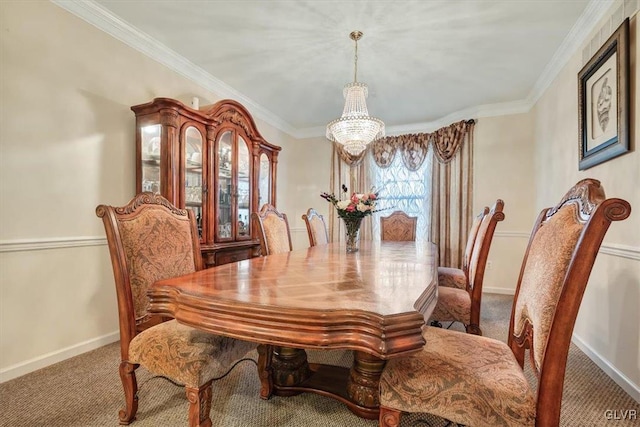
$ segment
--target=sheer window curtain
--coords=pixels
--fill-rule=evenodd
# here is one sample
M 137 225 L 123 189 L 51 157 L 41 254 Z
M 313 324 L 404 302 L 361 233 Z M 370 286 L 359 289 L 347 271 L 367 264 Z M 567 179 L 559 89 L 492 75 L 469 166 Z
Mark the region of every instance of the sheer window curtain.
M 473 133 L 475 120 L 456 122 L 431 133 L 408 134 L 383 138 L 373 143 L 370 148 L 372 161 L 370 179 L 377 187 L 383 187 L 382 196 L 391 201 L 388 214 L 392 212 L 393 207 L 414 216 L 418 216 L 417 238 L 433 241 L 438 246 L 441 265 L 461 268 L 467 236 L 473 216 Z M 374 220 L 374 234 L 379 235 L 379 213 Z
M 396 156 L 388 166 L 382 167 L 372 161 L 370 168 L 370 180 L 380 192 L 381 199 L 375 208 L 382 210 L 373 214 L 372 229 L 372 240 L 380 240 L 381 236 L 380 223 L 380 218 L 388 215 L 397 210 L 404 211 L 407 215 L 417 217 L 416 240 L 421 241 L 430 241 L 431 215 L 431 185 L 433 161 L 433 151 L 429 149 L 426 157 L 421 166 L 414 170 L 405 166 L 402 156 Z

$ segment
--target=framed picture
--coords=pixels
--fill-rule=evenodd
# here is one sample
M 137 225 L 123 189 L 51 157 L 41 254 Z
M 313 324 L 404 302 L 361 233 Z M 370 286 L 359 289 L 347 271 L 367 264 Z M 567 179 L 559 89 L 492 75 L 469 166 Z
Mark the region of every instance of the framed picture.
M 628 17 L 582 69 L 578 74 L 579 128 L 579 170 L 587 169 L 630 151 L 629 136 L 629 24 Z

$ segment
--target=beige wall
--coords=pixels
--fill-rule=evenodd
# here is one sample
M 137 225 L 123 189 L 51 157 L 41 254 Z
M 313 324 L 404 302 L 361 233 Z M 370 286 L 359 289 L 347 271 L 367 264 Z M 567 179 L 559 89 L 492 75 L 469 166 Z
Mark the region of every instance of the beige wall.
M 516 285 L 524 252 L 527 244 L 531 227 L 536 217 L 533 205 L 533 196 L 535 192 L 532 159 L 534 151 L 533 141 L 534 127 L 531 113 L 505 116 L 480 118 L 476 126 L 474 141 L 474 212 L 479 213 L 484 206 L 490 206 L 498 199 L 502 199 L 504 203 L 505 220 L 498 223 L 491 247 L 484 279 L 483 288 L 484 292 L 513 293 Z
M 640 98 L 638 94 L 639 69 L 636 63 L 639 57 L 638 30 L 638 15 L 631 20 L 631 139 L 636 145 L 636 150 L 585 171 L 578 171 L 577 75 L 582 67 L 582 50 L 577 51 L 537 103 L 533 111 L 535 123 L 535 164 L 536 194 L 535 205 L 537 209 L 555 204 L 568 188 L 579 180 L 588 177 L 600 180 L 608 197 L 618 197 L 628 200 L 632 207 L 632 214 L 626 221 L 613 223 L 603 243 L 586 290 L 575 329 L 574 340 L 593 358 L 599 359 L 605 371 L 615 370 L 614 374 L 624 376 L 635 390 L 636 399 L 640 398 L 640 319 L 638 308 L 640 304 L 640 154 L 637 150 L 638 128 L 640 121 Z M 619 252 L 623 255 L 613 255 Z
M 0 102 L 0 381 L 118 339 L 117 318 L 112 274 L 101 224 L 93 212 L 98 203 L 123 204 L 134 194 L 134 117 L 129 107 L 162 95 L 187 101 L 198 95 L 203 105 L 220 98 L 49 2 L 0 2 Z M 475 138 L 475 181 L 474 212 L 498 198 L 504 199 L 506 220 L 498 225 L 489 259 L 491 266 L 484 281 L 487 291 L 513 292 L 526 242 L 537 211 L 557 201 L 571 184 L 588 175 L 602 180 L 609 195 L 628 199 L 636 209 L 629 220 L 613 225 L 605 243 L 609 249 L 598 256 L 575 332 L 592 357 L 611 366 L 614 375 L 626 377 L 636 390 L 640 381 L 639 334 L 637 308 L 640 302 L 639 264 L 640 228 L 640 157 L 636 151 L 585 172 L 577 172 L 577 139 L 576 80 L 581 54 L 576 53 L 530 113 L 478 119 Z M 294 248 L 304 248 L 308 243 L 301 215 L 310 206 L 326 215 L 329 205 L 318 194 L 329 189 L 330 147 L 324 138 L 294 139 L 257 118 L 257 125 L 266 139 L 283 147 L 278 164 L 278 208 L 289 215 Z M 633 86 L 634 124 L 640 122 L 637 86 Z M 634 43 L 634 82 L 638 81 L 638 44 Z M 611 255 L 621 248 L 623 256 Z M 636 38 L 634 19 L 632 40 Z
M 101 221 L 94 215 L 95 208 L 99 203 L 123 204 L 135 194 L 134 116 L 129 107 L 160 96 L 173 97 L 188 103 L 193 96 L 200 96 L 202 105 L 217 101 L 219 97 L 49 2 L 0 2 L 0 59 L 0 90 L 2 106 L 0 121 L 0 346 L 0 381 L 118 339 L 118 326 L 113 279 Z M 258 119 L 258 128 L 267 140 L 282 147 L 278 168 L 278 208 L 290 215 L 293 227 L 303 227 L 300 217 L 310 205 L 325 203 L 318 195 L 328 174 L 329 145 L 320 139 L 300 142 Z M 296 232 L 295 247 L 308 243 L 305 233 Z
M 294 250 L 309 247 L 309 241 L 305 224 L 301 217 L 311 206 L 321 214 L 327 216 L 329 207 L 328 203 L 320 197 L 321 193 L 329 190 L 329 179 L 331 155 L 331 147 L 328 141 L 323 137 L 299 140 L 287 146 L 286 153 L 284 149 L 278 167 L 284 166 L 286 173 L 279 173 L 278 182 L 278 209 L 287 214 L 291 232 L 292 242 Z

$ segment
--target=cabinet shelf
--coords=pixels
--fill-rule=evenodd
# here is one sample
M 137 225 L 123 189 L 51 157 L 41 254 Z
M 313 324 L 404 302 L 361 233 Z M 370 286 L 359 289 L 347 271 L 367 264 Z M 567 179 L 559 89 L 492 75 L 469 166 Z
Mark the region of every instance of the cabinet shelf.
M 277 157 L 281 149 L 265 140 L 255 126 L 255 122 L 246 108 L 236 101 L 224 100 L 196 111 L 173 98 L 157 98 L 150 102 L 130 107 L 136 116 L 136 187 L 138 192 L 153 188 L 179 208 L 191 208 L 197 214 L 203 259 L 207 267 L 259 255 L 259 243 L 256 231 L 249 222 L 249 214 L 260 209 L 259 203 L 271 203 L 275 206 Z M 219 202 L 221 195 L 226 193 L 223 203 Z M 243 225 L 238 221 L 239 215 L 243 217 Z
M 157 159 L 143 159 L 142 162 L 145 165 L 150 166 L 154 166 L 158 167 L 160 166 L 160 162 L 159 158 Z

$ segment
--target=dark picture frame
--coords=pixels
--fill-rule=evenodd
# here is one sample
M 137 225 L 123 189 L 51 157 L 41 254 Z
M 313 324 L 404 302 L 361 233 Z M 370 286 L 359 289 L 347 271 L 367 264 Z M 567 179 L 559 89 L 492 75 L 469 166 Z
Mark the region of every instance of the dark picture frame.
M 616 30 L 596 53 L 578 73 L 579 149 L 579 170 L 584 170 L 607 161 L 630 151 L 629 120 L 629 19 L 627 18 Z

